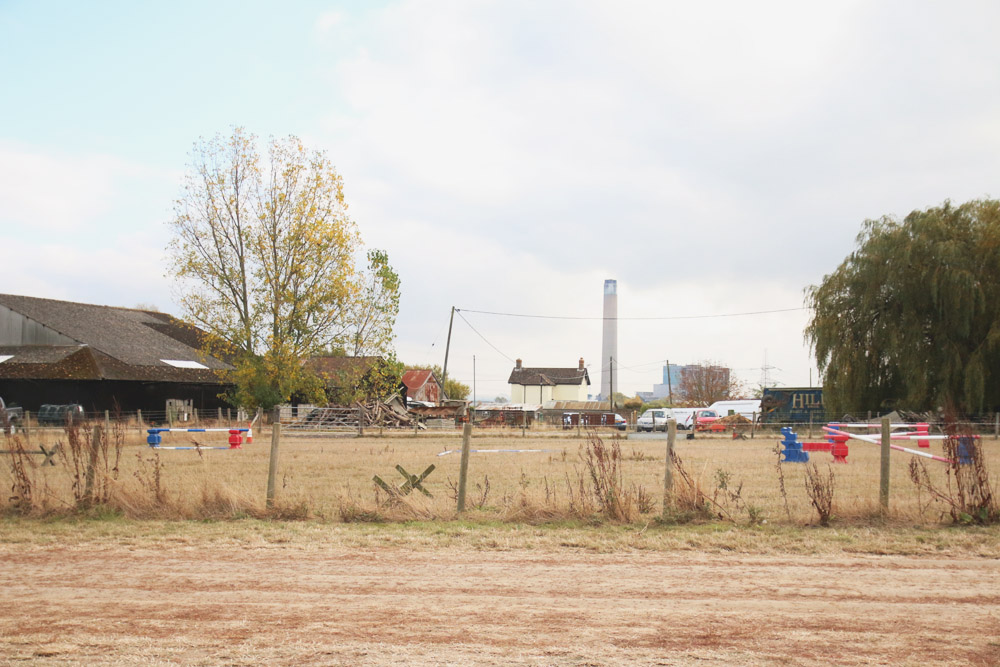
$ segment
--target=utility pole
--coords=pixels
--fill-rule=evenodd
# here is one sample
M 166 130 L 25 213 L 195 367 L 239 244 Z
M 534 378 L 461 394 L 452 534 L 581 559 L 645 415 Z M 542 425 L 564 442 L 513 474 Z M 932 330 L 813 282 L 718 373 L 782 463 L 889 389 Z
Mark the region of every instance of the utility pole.
M 665 360 L 667 371 L 668 389 L 668 393 L 669 399 L 671 406 L 673 406 L 672 387 L 672 382 L 670 365 L 669 360 Z
M 448 335 L 446 345 L 446 350 L 442 374 L 442 394 L 440 402 L 443 402 L 444 398 L 446 398 L 445 388 L 447 377 L 448 359 L 450 348 L 450 340 L 452 331 L 453 319 L 455 311 L 455 307 L 451 306 L 451 313 L 449 323 Z
M 612 377 L 608 384 L 609 390 L 608 403 L 611 407 L 611 412 L 615 411 L 615 357 L 608 357 L 608 375 Z
M 477 356 L 473 355 L 473 400 L 472 405 L 475 406 L 476 404 L 476 357 Z

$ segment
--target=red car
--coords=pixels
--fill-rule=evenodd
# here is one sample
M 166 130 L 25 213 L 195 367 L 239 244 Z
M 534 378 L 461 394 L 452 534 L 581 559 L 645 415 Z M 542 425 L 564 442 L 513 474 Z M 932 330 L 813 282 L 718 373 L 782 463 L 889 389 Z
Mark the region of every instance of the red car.
M 703 410 L 699 410 L 694 413 L 695 427 L 695 431 L 705 432 L 706 431 L 717 432 L 725 430 L 725 425 L 715 423 L 721 418 L 715 410 L 707 409 Z

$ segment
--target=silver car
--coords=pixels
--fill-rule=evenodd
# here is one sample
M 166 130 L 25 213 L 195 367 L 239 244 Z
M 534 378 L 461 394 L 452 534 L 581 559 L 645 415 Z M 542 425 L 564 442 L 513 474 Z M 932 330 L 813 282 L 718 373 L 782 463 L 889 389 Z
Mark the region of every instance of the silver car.
M 667 420 L 672 418 L 672 411 L 668 408 L 650 408 L 643 413 L 638 419 L 636 423 L 636 430 L 639 432 L 667 431 Z

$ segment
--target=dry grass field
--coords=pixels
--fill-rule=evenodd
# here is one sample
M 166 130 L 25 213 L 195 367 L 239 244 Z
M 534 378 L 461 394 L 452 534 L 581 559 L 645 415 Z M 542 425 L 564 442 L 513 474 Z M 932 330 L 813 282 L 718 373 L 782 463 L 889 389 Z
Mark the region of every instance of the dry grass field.
M 283 517 L 344 520 L 455 519 L 461 442 L 459 433 L 373 432 L 369 435 L 311 436 L 283 434 L 280 445 L 276 511 Z M 94 480 L 106 508 L 134 518 L 220 518 L 263 515 L 270 447 L 270 431 L 261 432 L 241 450 L 150 450 L 137 427 L 119 433 L 120 450 L 110 446 Z M 565 519 L 588 519 L 600 512 L 587 459 L 593 435 L 554 431 L 523 436 L 517 431 L 474 431 L 469 468 L 467 508 L 472 518 L 534 522 Z M 819 519 L 807 493 L 806 464 L 778 463 L 777 434 L 759 433 L 751 440 L 699 436 L 694 440 L 677 438 L 676 451 L 683 473 L 674 471 L 678 493 L 697 487 L 708 500 L 708 511 L 694 518 L 721 519 L 736 523 L 811 524 Z M 915 486 L 909 475 L 910 454 L 892 452 L 889 517 L 879 514 L 879 448 L 852 440 L 847 465 L 833 464 L 829 453 L 813 452 L 810 457 L 825 480 L 832 473 L 833 524 L 867 523 L 876 519 L 928 525 L 951 521 L 946 506 Z M 17 509 L 19 482 L 30 487 L 30 514 L 58 513 L 74 506 L 74 493 L 83 489 L 88 458 L 83 428 L 75 462 L 64 431 L 34 431 L 25 448 L 64 443 L 56 466 L 38 466 L 41 456 L 25 457 L 20 477 L 6 454 L 0 470 L 0 483 L 13 490 L 6 509 Z M 630 434 L 626 439 L 609 430 L 595 434 L 609 450 L 617 442 L 619 491 L 632 504 L 625 521 L 646 523 L 662 513 L 666 439 Z M 435 466 L 423 484 L 433 498 L 414 493 L 392 500 L 373 483 L 375 474 L 394 487 L 406 481 L 395 469 L 397 464 L 413 475 Z M 225 444 L 225 434 L 173 434 L 165 435 L 163 445 Z M 1000 442 L 986 437 L 982 447 L 988 464 L 1000 477 Z M 935 486 L 948 488 L 947 465 L 922 459 Z M 932 442 L 930 452 L 941 454 L 941 442 Z M 474 450 L 538 450 L 480 452 Z
M 373 434 L 362 437 L 281 437 L 277 506 L 264 507 L 271 434 L 259 433 L 242 451 L 151 451 L 134 428 L 101 456 L 91 485 L 99 504 L 75 503 L 86 480 L 87 447 L 72 450 L 63 431 L 33 432 L 27 448 L 64 442 L 56 466 L 39 466 L 40 457 L 5 456 L 0 481 L 10 489 L 0 527 L 0 664 L 398 664 L 571 665 L 802 664 L 994 665 L 1000 663 L 1000 527 L 953 526 L 944 508 L 909 481 L 907 454 L 893 453 L 890 516 L 878 513 L 878 448 L 852 443 L 848 465 L 827 466 L 828 453 L 814 454 L 822 473 L 833 471 L 834 513 L 829 527 L 819 527 L 807 493 L 803 464 L 776 465 L 776 435 L 737 441 L 715 437 L 676 441 L 682 468 L 707 499 L 708 510 L 660 518 L 666 440 L 646 437 L 619 440 L 620 494 L 635 503 L 628 519 L 610 520 L 600 509 L 587 460 L 597 442 L 568 433 L 475 433 L 473 449 L 538 449 L 533 452 L 481 452 L 470 455 L 468 513 L 457 517 L 454 495 L 460 460 L 458 434 Z M 389 496 L 371 481 L 376 473 L 393 486 L 404 482 L 395 465 L 417 474 L 434 464 L 424 486 L 434 495 Z M 927 462 L 935 485 L 946 484 L 945 465 Z M 986 456 L 996 469 L 998 443 L 985 441 Z M 187 435 L 173 433 L 164 444 L 189 445 Z M 226 437 L 196 435 L 206 445 Z M 613 432 L 598 434 L 613 449 Z

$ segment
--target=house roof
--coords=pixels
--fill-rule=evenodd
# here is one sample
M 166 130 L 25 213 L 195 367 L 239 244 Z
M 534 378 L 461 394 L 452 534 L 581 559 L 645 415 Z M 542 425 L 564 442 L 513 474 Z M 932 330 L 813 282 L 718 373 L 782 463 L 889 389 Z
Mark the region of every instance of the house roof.
M 440 384 L 432 370 L 428 369 L 416 369 L 405 371 L 402 376 L 402 381 L 407 388 L 409 392 L 414 392 L 424 385 L 432 379 L 439 384 Z
M 24 318 L 24 328 L 13 326 L 0 333 L 0 354 L 0 378 L 93 379 L 220 383 L 215 370 L 232 368 L 224 362 L 204 354 L 200 349 L 205 338 L 204 332 L 167 314 L 157 312 L 14 295 L 0 294 L 0 306 Z M 41 339 L 58 342 L 54 344 L 21 344 L 22 329 L 30 328 Z
M 568 368 L 540 368 L 514 367 L 507 384 L 512 384 L 532 386 L 579 385 L 585 383 L 591 385 L 587 369 L 580 369 L 576 367 Z

